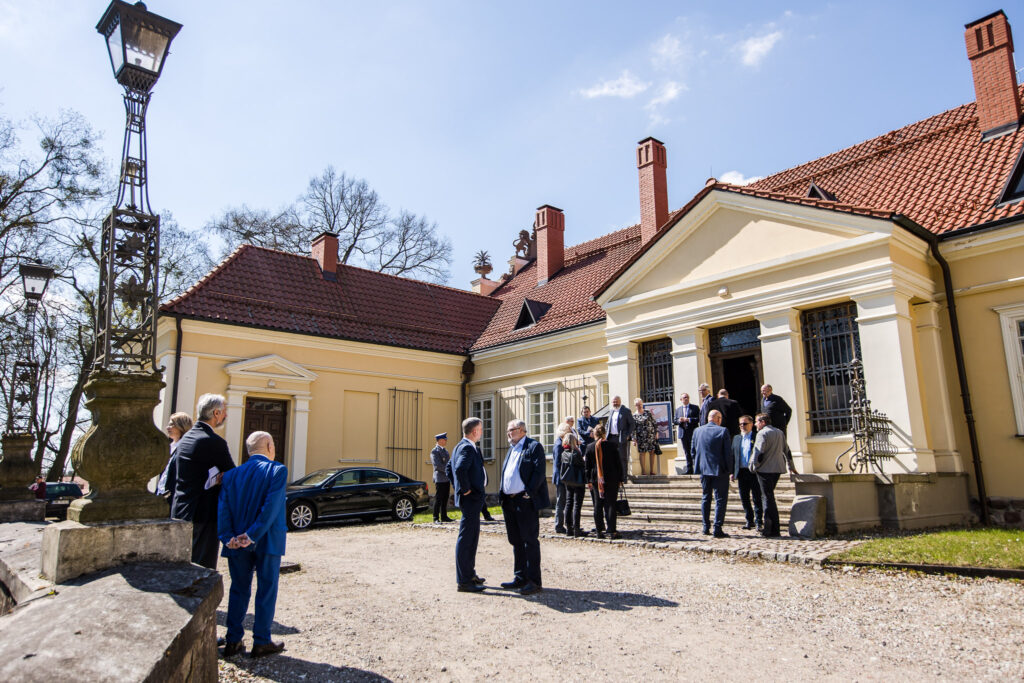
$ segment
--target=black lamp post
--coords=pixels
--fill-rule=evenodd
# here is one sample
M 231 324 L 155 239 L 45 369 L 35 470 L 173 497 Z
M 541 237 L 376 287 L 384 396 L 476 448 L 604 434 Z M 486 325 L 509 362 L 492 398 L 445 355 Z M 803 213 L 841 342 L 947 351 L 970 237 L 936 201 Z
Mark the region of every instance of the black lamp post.
M 32 453 L 35 443 L 33 424 L 37 407 L 39 367 L 35 355 L 35 315 L 43 295 L 54 272 L 52 268 L 35 261 L 22 262 L 19 267 L 26 303 L 24 321 L 16 348 L 16 358 L 13 369 L 8 417 L 6 427 L 2 439 L 3 459 L 0 463 L 0 501 L 29 501 L 35 496 L 28 488 L 38 470 L 32 458 Z M 41 510 L 33 509 L 0 516 L 5 519 L 30 519 L 41 517 Z
M 149 203 L 145 115 L 153 88 L 162 72 L 171 42 L 182 26 L 148 11 L 144 4 L 112 0 L 96 27 L 105 40 L 115 79 L 123 86 L 126 120 L 117 202 L 103 224 L 94 349 L 94 366 L 85 388 L 86 405 L 93 414 L 93 425 L 74 447 L 71 460 L 80 474 L 90 482 L 90 498 L 75 500 L 69 508 L 68 519 L 80 522 L 98 522 L 167 517 L 166 502 L 146 492 L 146 482 L 161 470 L 168 456 L 166 438 L 154 424 L 152 414 L 164 385 L 161 373 L 155 367 L 155 348 L 159 254 L 159 217 L 153 213 Z

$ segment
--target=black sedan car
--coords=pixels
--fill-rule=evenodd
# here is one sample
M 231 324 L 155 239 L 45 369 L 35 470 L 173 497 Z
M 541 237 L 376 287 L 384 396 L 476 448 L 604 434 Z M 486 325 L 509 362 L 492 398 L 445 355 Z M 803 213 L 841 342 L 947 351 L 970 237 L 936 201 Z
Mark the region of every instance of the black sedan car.
M 415 512 L 429 507 L 429 495 L 426 482 L 414 480 L 389 470 L 373 467 L 351 467 L 318 470 L 292 483 L 286 493 L 287 526 L 292 530 L 307 529 L 319 520 L 359 517 L 370 519 L 383 514 L 391 514 L 396 520 L 406 521 L 411 520 Z
M 66 519 L 69 505 L 74 500 L 83 496 L 82 491 L 78 484 L 69 482 L 48 482 L 45 487 L 46 499 L 45 516 Z

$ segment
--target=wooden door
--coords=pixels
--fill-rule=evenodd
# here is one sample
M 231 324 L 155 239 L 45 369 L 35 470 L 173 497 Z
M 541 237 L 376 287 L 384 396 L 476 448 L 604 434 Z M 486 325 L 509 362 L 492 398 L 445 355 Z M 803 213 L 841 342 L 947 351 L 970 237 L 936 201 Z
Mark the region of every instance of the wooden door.
M 286 445 L 287 401 L 256 398 L 246 398 L 244 429 L 245 438 L 254 431 L 265 431 L 273 437 L 278 461 L 285 462 Z M 246 460 L 248 455 L 243 448 L 242 463 Z

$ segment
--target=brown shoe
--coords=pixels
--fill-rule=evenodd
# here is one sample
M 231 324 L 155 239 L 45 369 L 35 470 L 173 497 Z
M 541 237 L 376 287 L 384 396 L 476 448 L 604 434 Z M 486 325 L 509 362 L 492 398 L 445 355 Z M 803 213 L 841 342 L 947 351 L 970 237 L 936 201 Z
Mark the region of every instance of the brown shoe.
M 232 643 L 226 642 L 222 651 L 223 658 L 228 658 L 244 652 L 245 650 L 244 643 L 241 641 Z
M 274 643 L 273 642 L 262 644 L 254 644 L 250 653 L 250 657 L 255 658 L 276 654 L 281 652 L 286 648 L 283 642 Z

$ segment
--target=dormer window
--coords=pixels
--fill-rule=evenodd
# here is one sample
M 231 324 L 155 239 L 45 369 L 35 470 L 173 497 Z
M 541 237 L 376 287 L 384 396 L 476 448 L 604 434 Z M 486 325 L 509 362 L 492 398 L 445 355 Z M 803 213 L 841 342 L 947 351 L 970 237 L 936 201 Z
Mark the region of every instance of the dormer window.
M 520 313 L 514 329 L 518 330 L 530 327 L 540 320 L 543 315 L 550 309 L 551 304 L 524 299 Z
M 833 194 L 825 190 L 812 181 L 810 185 L 807 197 L 820 200 L 831 201 L 837 201 L 837 197 Z
M 1004 203 L 1013 202 L 1024 199 L 1024 150 L 1023 148 L 1016 161 L 1005 188 L 1000 198 L 999 203 Z

